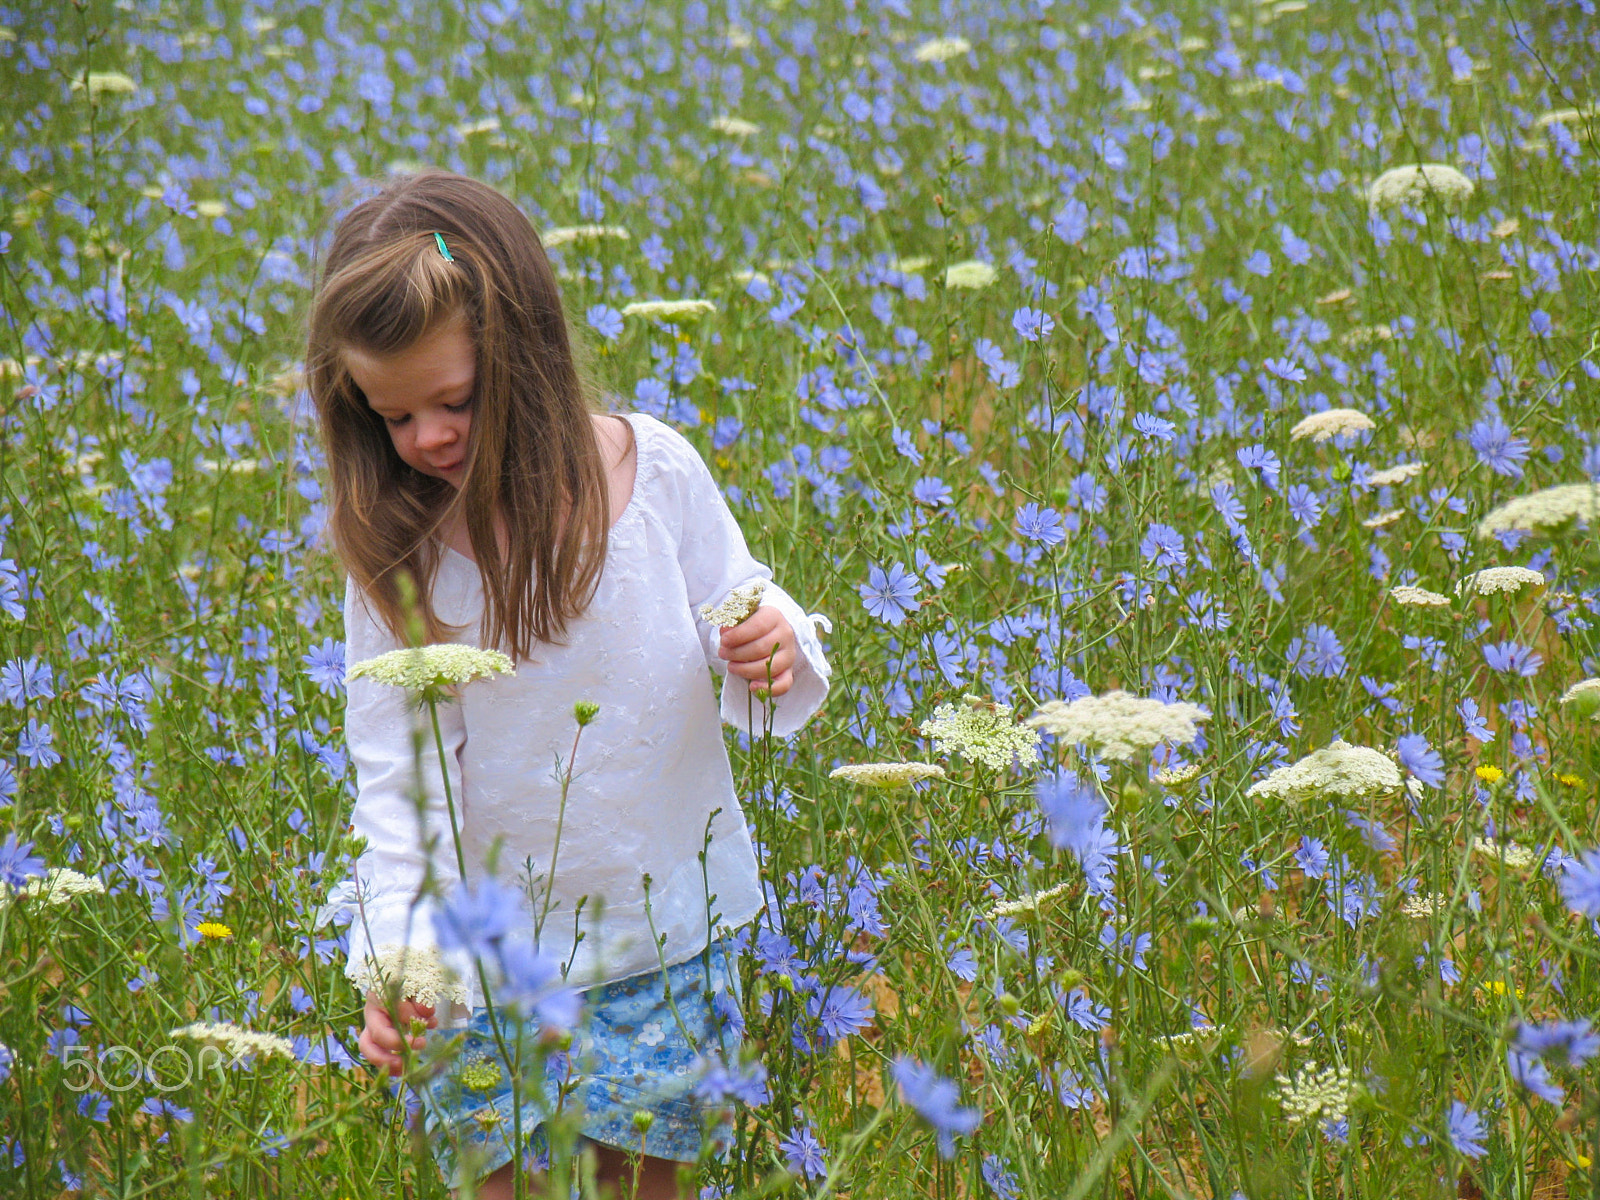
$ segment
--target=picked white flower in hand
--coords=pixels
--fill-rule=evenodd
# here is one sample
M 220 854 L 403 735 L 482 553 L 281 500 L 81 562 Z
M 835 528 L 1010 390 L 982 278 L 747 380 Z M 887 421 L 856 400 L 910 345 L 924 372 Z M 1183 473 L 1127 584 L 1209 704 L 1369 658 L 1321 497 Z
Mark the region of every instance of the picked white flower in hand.
M 702 605 L 698 611 L 701 618 L 711 624 L 723 628 L 739 625 L 753 615 L 760 606 L 766 584 L 758 580 L 749 584 L 736 588 L 719 605 Z
M 453 973 L 436 949 L 408 947 L 393 943 L 384 943 L 371 952 L 364 961 L 347 964 L 347 976 L 363 995 L 370 993 L 385 994 L 392 983 L 399 984 L 401 998 L 410 998 L 423 1006 L 434 1007 L 443 999 L 465 1004 L 469 1000 L 466 985 Z

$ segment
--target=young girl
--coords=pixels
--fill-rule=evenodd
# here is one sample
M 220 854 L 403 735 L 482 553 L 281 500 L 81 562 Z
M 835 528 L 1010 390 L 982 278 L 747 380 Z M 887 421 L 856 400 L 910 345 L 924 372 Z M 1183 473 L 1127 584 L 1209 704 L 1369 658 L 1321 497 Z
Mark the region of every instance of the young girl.
M 705 464 L 686 438 L 647 414 L 602 415 L 575 360 L 554 275 L 528 219 L 495 189 L 456 174 L 431 171 L 399 178 L 338 222 L 310 313 L 307 374 L 327 452 L 332 543 L 347 573 L 346 656 L 353 663 L 409 643 L 399 577 L 414 579 L 423 642 L 460 641 L 509 653 L 516 673 L 470 684 L 437 711 L 468 881 L 489 873 L 528 885 L 526 932 L 543 916 L 541 947 L 564 960 L 569 984 L 586 990 L 582 1037 L 569 1058 L 583 1085 L 568 1097 L 614 1186 L 629 1154 L 644 1154 L 639 1196 L 676 1196 L 674 1162 L 698 1158 L 702 1115 L 690 1097 L 691 1069 L 736 989 L 723 937 L 759 914 L 764 898 L 721 732 L 721 719 L 749 732 L 792 735 L 825 700 L 830 671 L 811 620 L 754 558 Z M 348 974 L 359 980 L 385 947 L 433 948 L 425 874 L 450 883 L 459 874 L 431 724 L 422 763 L 425 829 L 418 829 L 413 711 L 404 692 L 362 678 L 350 681 L 345 729 L 358 780 L 352 828 L 367 841 L 352 882 L 360 907 L 351 927 Z M 508 1079 L 491 1068 L 473 1088 L 428 1084 L 423 1115 L 446 1184 L 510 1197 L 515 1160 L 548 1150 L 540 1123 L 556 1090 L 523 1099 L 524 1148 L 509 1145 L 517 1119 Z M 392 1015 L 377 992 L 368 992 L 361 1049 L 371 1063 L 398 1074 L 403 1033 L 417 1016 L 436 1032 L 465 1023 L 467 1047 L 494 1047 L 482 994 L 467 973 L 471 1006 L 455 1006 L 448 1022 L 410 998 Z M 719 630 L 698 612 L 754 581 L 766 582 L 761 605 L 742 623 Z M 561 775 L 574 751 L 576 701 L 599 705 L 579 740 L 563 805 Z M 719 713 L 707 667 L 724 676 Z

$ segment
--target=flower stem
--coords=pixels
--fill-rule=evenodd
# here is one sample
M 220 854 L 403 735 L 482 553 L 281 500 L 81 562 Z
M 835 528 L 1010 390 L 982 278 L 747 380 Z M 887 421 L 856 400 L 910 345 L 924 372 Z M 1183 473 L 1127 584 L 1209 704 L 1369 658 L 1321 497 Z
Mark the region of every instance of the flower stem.
M 551 861 L 545 884 L 541 911 L 535 926 L 535 942 L 539 940 L 548 915 L 553 894 L 556 867 L 562 834 L 571 778 L 583 726 L 580 722 L 576 732 L 568 763 L 561 777 L 561 791 L 555 835 L 552 847 Z
M 450 783 L 445 753 L 438 719 L 436 700 L 430 694 L 426 698 L 430 716 L 436 749 L 438 756 L 460 880 L 464 882 L 466 878 L 463 853 L 459 830 L 459 824 Z

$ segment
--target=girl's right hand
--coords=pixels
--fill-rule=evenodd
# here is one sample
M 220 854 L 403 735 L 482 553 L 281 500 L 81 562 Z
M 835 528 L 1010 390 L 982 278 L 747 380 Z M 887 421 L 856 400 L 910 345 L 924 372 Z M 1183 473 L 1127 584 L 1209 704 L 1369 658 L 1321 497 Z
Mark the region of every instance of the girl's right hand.
M 399 1075 L 403 1069 L 401 1051 L 403 1039 L 389 1013 L 385 999 L 376 993 L 368 992 L 364 1010 L 365 1026 L 360 1036 L 359 1047 L 367 1061 L 392 1075 Z M 434 1008 L 406 997 L 399 1004 L 400 1027 L 408 1030 L 414 1017 L 422 1018 L 429 1030 L 438 1026 Z M 421 1050 L 426 1042 L 422 1036 L 412 1036 L 411 1043 L 414 1050 Z

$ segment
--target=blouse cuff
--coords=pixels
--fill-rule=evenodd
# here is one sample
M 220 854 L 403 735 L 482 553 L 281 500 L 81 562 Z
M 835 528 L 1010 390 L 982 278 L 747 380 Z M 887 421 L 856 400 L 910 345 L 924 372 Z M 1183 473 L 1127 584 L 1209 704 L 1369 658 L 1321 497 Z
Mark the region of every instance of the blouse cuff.
M 751 694 L 749 681 L 729 671 L 724 676 L 721 697 L 721 719 L 747 734 L 758 735 L 767 724 L 769 702 L 772 708 L 771 729 L 774 736 L 788 737 L 799 731 L 814 713 L 820 709 L 828 693 L 831 668 L 825 657 L 814 620 L 782 588 L 768 581 L 760 603 L 772 605 L 781 612 L 795 633 L 797 654 L 792 670 L 791 687 L 783 695 L 768 701 L 759 694 Z M 826 617 L 818 613 L 816 619 L 831 629 Z
M 356 910 L 350 923 L 348 959 L 345 968 L 346 977 L 359 988 L 371 981 L 374 959 L 382 959 L 384 947 L 395 946 L 418 952 L 434 951 L 437 945 L 432 917 L 433 902 L 427 897 L 418 898 L 414 891 L 386 888 L 379 893 L 366 896 L 360 909 Z

